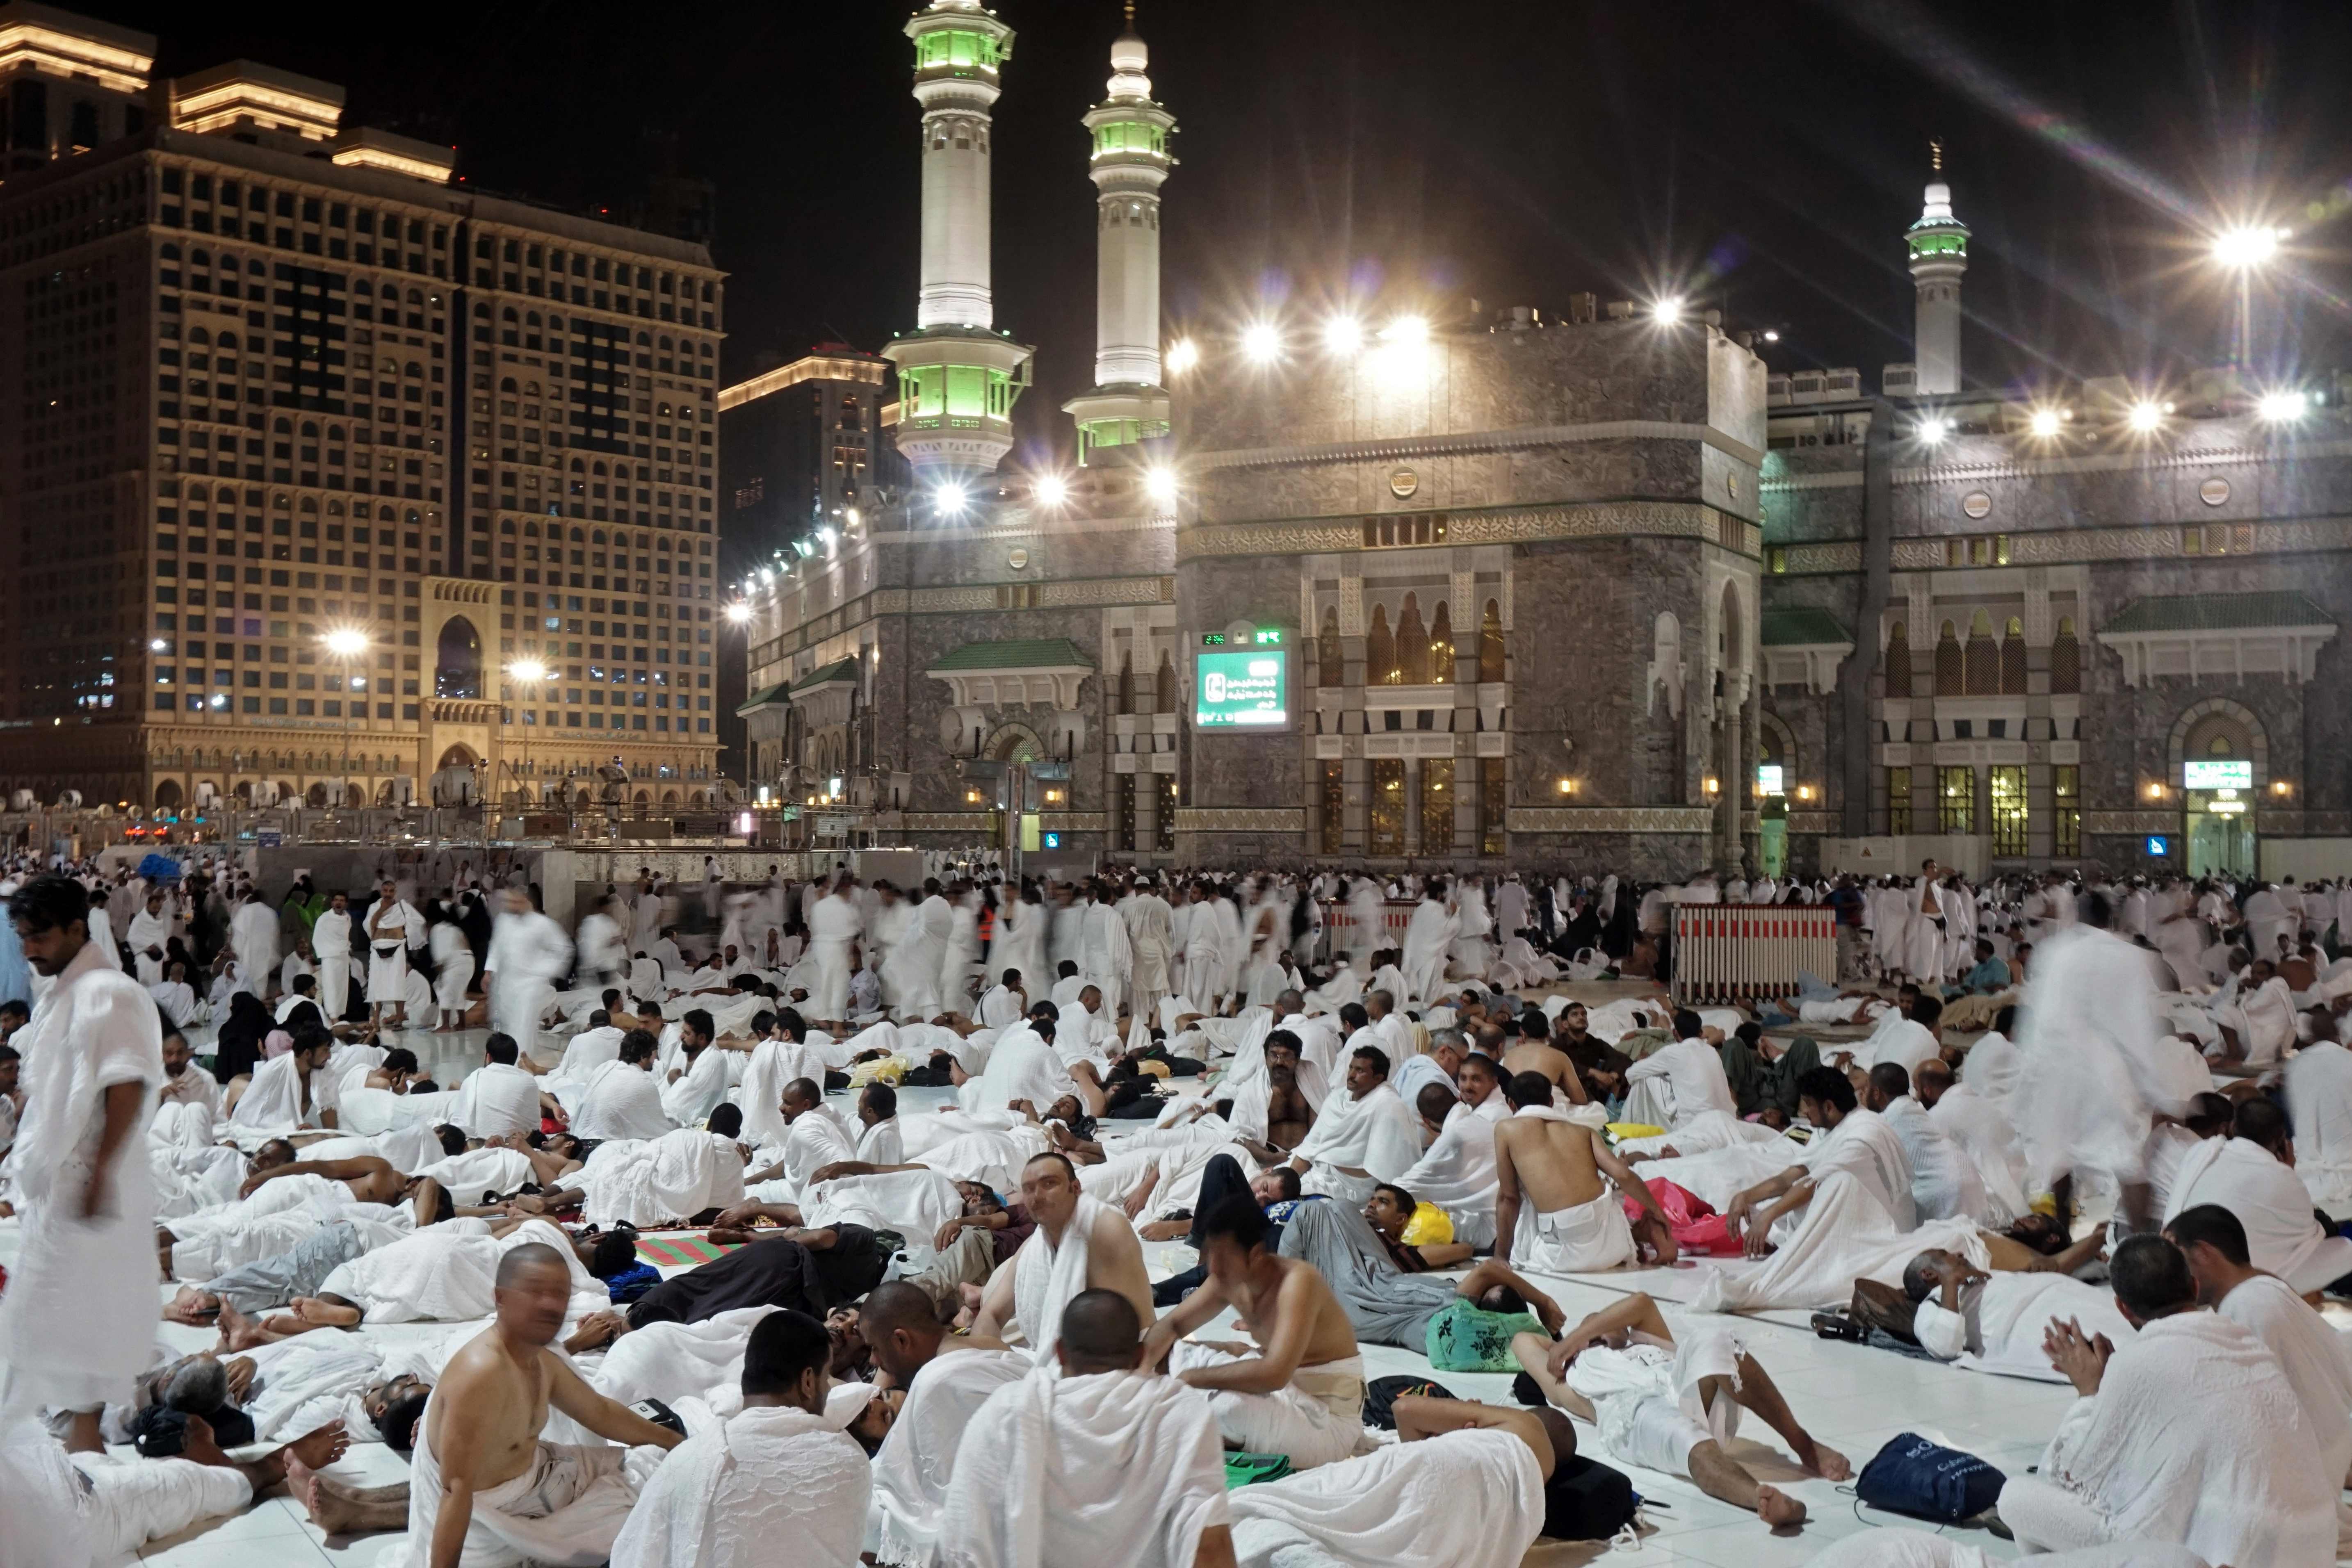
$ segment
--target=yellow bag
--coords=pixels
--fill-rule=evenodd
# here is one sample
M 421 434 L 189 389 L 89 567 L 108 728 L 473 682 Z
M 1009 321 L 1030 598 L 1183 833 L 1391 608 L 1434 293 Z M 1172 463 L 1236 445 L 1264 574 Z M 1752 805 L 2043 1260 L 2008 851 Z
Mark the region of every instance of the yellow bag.
M 1160 1060 L 1147 1059 L 1136 1063 L 1139 1073 L 1164 1080 L 1171 1076 L 1171 1071 L 1167 1063 Z
M 851 1088 L 862 1088 L 877 1081 L 896 1086 L 908 1069 L 908 1063 L 902 1058 L 893 1055 L 854 1063 L 847 1073 Z
M 1416 1247 L 1448 1243 L 1454 1240 L 1454 1233 L 1450 1218 L 1444 1211 L 1429 1202 L 1420 1201 L 1403 1230 L 1402 1239 L 1404 1245 Z
M 1613 1141 L 1622 1142 L 1629 1139 L 1651 1137 L 1663 1134 L 1667 1129 L 1650 1124 L 1628 1123 L 1613 1123 L 1606 1124 L 1606 1131 Z

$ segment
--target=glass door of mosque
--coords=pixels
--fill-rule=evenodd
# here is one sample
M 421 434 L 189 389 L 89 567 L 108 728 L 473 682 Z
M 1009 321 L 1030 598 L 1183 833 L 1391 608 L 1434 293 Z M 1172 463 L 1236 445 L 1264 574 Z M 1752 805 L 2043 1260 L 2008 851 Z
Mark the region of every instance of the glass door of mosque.
M 1768 759 L 1759 764 L 1752 791 L 1759 806 L 1758 862 L 1761 875 L 1778 879 L 1785 873 L 1787 859 L 1787 819 L 1786 776 L 1784 767 L 1767 751 Z
M 2250 759 L 2210 755 L 2186 761 L 2183 777 L 2189 872 L 2192 877 L 2212 874 L 2252 876 L 2258 867 L 2252 815 L 2253 782 Z

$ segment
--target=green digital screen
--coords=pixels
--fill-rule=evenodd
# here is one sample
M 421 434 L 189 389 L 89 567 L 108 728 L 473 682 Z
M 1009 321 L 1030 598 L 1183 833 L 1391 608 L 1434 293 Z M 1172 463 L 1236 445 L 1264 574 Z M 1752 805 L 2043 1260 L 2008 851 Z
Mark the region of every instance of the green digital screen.
M 1195 724 L 1200 728 L 1281 727 L 1287 724 L 1286 657 L 1280 651 L 1202 653 L 1196 653 Z

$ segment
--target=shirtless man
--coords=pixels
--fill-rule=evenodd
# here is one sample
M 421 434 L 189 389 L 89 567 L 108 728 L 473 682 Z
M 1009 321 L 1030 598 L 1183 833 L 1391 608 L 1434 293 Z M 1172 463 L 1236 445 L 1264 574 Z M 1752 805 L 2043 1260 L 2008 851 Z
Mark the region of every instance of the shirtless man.
M 1674 1262 L 1677 1252 L 1667 1217 L 1646 1184 L 1609 1148 L 1599 1128 L 1571 1119 L 1552 1104 L 1553 1081 L 1533 1071 L 1516 1075 L 1505 1086 L 1515 1113 L 1496 1125 L 1497 1194 L 1496 1210 L 1498 1255 L 1507 1255 L 1518 1268 L 1546 1273 L 1571 1273 L 1605 1270 L 1638 1262 L 1645 1249 L 1661 1266 Z M 1601 1180 L 1603 1174 L 1646 1211 L 1637 1228 L 1628 1223 L 1617 1195 Z
M 413 1197 L 417 1224 L 430 1224 L 439 1218 L 441 1188 L 431 1177 L 410 1177 L 379 1156 L 362 1155 L 345 1160 L 290 1161 L 259 1169 L 249 1175 L 240 1188 L 239 1197 L 249 1198 L 267 1183 L 288 1176 L 312 1175 L 345 1184 L 354 1201 L 393 1206 Z
M 1590 1097 L 1570 1057 L 1563 1051 L 1540 1039 L 1521 1039 L 1503 1052 L 1500 1062 L 1507 1080 L 1528 1072 L 1540 1075 L 1564 1093 L 1570 1103 L 1585 1104 Z M 1567 1010 L 1581 1017 L 1583 1008 L 1573 1005 Z
M 1807 1517 L 1803 1503 L 1760 1481 L 1725 1450 L 1737 1427 L 1738 1406 L 1751 1410 L 1784 1438 L 1805 1470 L 1835 1482 L 1853 1473 L 1844 1456 L 1817 1441 L 1798 1423 L 1771 1379 L 1717 1321 L 1701 1320 L 1689 1330 L 1696 1337 L 1686 1357 L 1653 1299 L 1637 1291 L 1590 1316 L 1555 1342 L 1524 1332 L 1513 1340 L 1514 1355 L 1550 1404 L 1601 1427 L 1625 1445 L 1610 1450 L 1614 1459 L 1685 1476 L 1709 1495 L 1750 1511 L 1774 1529 L 1800 1526 Z M 1654 1406 L 1637 1416 L 1616 1412 L 1604 1422 L 1597 1406 L 1621 1401 Z
M 1269 1035 L 1264 1048 L 1270 1088 L 1267 1109 L 1267 1144 L 1277 1150 L 1291 1150 L 1306 1138 L 1316 1114 L 1296 1080 L 1301 1056 L 1297 1037 L 1282 1030 Z
M 1200 1228 L 1207 1279 L 1182 1303 L 1150 1327 L 1144 1338 L 1143 1366 L 1169 1365 L 1185 1383 L 1209 1393 L 1227 1447 L 1247 1451 L 1285 1453 L 1300 1470 L 1350 1458 L 1362 1443 L 1363 1363 L 1352 1324 L 1325 1279 L 1313 1266 L 1269 1249 L 1270 1223 L 1254 1198 L 1235 1196 L 1202 1217 Z M 1181 1343 L 1229 1305 L 1256 1344 Z
M 1020 1182 L 1022 1204 L 1036 1228 L 1014 1255 L 994 1270 L 985 1288 L 971 1333 L 983 1339 L 1002 1339 L 1005 1325 L 1015 1319 L 1020 1272 L 1024 1268 L 1050 1267 L 1050 1260 L 1081 1212 L 1083 1197 L 1071 1160 L 1061 1153 L 1050 1151 L 1032 1157 L 1023 1167 Z M 1111 1290 L 1130 1300 L 1143 1322 L 1150 1322 L 1154 1312 L 1152 1292 L 1139 1238 L 1126 1215 L 1097 1201 L 1086 1208 L 1091 1227 L 1086 1237 L 1086 1277 L 1080 1288 Z M 1023 1334 L 1041 1357 L 1048 1350 L 1031 1323 L 1022 1323 Z
M 571 1271 L 552 1249 L 534 1244 L 516 1248 L 502 1259 L 497 1278 L 495 1322 L 451 1358 L 427 1406 L 415 1456 L 409 1530 L 429 1539 L 428 1568 L 457 1568 L 470 1541 L 476 1551 L 507 1552 L 514 1549 L 495 1527 L 503 1492 L 513 1489 L 514 1515 L 531 1519 L 534 1538 L 555 1537 L 583 1561 L 608 1555 L 635 1495 L 621 1469 L 628 1446 L 675 1447 L 684 1439 L 595 1392 L 550 1346 L 561 1333 L 571 1298 Z M 541 1437 L 551 1406 L 620 1448 L 571 1448 L 547 1444 Z

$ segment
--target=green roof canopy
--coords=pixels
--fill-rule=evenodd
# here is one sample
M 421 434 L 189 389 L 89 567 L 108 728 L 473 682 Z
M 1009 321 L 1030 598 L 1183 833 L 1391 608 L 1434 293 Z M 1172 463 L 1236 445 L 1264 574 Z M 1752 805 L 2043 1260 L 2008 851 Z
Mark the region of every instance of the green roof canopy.
M 843 681 L 854 681 L 858 677 L 857 660 L 855 656 L 838 660 L 820 668 L 807 675 L 789 684 L 790 692 L 796 694 L 818 685 Z
M 1760 616 L 1759 637 L 1764 646 L 1852 644 L 1853 637 L 1828 611 L 1802 606 L 1763 609 Z
M 2334 619 L 2312 600 L 2297 592 L 2281 591 L 2150 597 L 2133 600 L 2100 631 L 2103 634 L 2229 631 L 2268 628 L 2335 626 Z
M 989 641 L 967 643 L 939 659 L 929 668 L 929 673 L 962 671 L 1076 668 L 1093 669 L 1095 664 L 1072 641 L 1063 638 Z
M 755 709 L 777 701 L 786 694 L 785 685 L 778 684 L 762 688 L 755 693 L 736 710 L 739 716 L 747 716 Z

